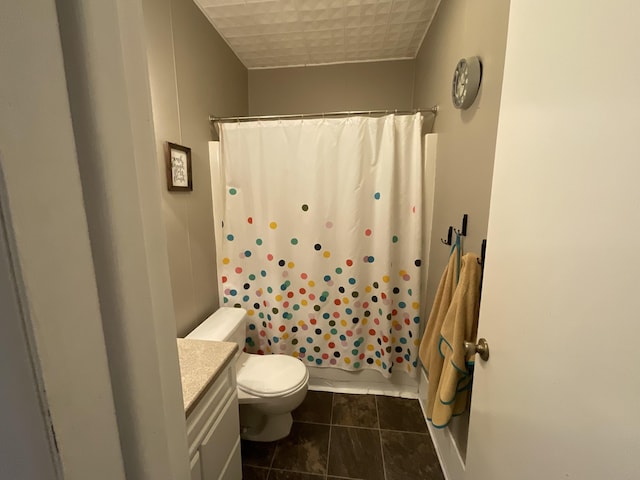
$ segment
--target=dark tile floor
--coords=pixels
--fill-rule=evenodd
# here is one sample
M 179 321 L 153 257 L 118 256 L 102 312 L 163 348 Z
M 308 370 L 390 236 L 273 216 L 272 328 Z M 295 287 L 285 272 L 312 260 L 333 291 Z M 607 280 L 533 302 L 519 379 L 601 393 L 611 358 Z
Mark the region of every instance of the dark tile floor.
M 401 480 L 444 480 L 418 401 L 377 395 L 356 395 L 309 391 L 303 404 L 293 412 L 294 422 L 290 435 L 286 438 L 276 442 L 266 443 L 242 441 L 243 480 L 319 480 L 328 479 Z

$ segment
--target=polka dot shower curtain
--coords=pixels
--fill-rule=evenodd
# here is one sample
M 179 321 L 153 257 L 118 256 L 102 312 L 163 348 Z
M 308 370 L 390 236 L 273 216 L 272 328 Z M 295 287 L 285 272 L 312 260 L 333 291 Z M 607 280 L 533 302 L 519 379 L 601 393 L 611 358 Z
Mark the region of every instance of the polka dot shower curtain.
M 422 240 L 422 191 L 421 114 L 366 118 L 284 120 L 221 124 L 221 150 L 218 168 L 214 168 L 214 188 L 219 192 L 217 206 L 218 268 L 221 278 L 221 297 L 225 305 L 246 308 L 249 316 L 246 351 L 262 354 L 280 353 L 295 356 L 309 365 L 349 370 L 376 369 L 388 378 L 393 369 L 415 374 L 418 347 L 420 275 Z

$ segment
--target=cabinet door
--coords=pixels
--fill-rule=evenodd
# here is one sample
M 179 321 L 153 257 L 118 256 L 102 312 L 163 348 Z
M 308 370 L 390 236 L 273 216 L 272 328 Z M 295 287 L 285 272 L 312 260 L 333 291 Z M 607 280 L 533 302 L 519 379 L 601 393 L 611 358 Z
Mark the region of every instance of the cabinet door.
M 191 460 L 190 465 L 190 476 L 191 480 L 202 480 L 202 474 L 200 456 L 200 454 L 197 450 L 195 454 Z
M 202 465 L 202 480 L 217 480 L 223 472 L 224 468 L 233 452 L 239 437 L 239 415 L 237 397 L 235 392 L 229 399 L 217 420 L 206 435 L 199 448 L 200 458 Z
M 229 459 L 225 470 L 219 480 L 238 480 L 242 479 L 242 469 L 241 454 L 240 439 L 238 438 L 233 451 Z

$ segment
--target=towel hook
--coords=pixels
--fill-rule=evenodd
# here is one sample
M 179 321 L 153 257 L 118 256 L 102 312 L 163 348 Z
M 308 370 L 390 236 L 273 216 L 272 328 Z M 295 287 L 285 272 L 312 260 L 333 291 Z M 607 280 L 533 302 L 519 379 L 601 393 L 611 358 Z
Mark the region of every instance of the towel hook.
M 487 240 L 485 239 L 482 240 L 481 251 L 481 255 L 479 259 L 477 260 L 480 265 L 484 267 L 486 254 L 486 244 Z
M 465 214 L 463 216 L 461 229 L 459 230 L 456 229 L 456 233 L 459 235 L 466 236 L 467 234 L 467 230 L 468 216 L 469 215 Z
M 441 242 L 446 245 L 451 245 L 452 243 L 452 238 L 453 230 L 454 230 L 452 226 L 449 226 L 448 231 L 447 238 L 446 242 L 445 240 L 441 238 Z

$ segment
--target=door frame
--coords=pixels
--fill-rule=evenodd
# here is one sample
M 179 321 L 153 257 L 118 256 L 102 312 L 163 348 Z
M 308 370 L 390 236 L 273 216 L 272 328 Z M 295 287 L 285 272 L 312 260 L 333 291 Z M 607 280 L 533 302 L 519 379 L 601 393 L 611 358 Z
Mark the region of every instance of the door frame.
M 23 283 L 24 305 L 29 314 L 22 319 L 33 333 L 30 362 L 41 371 L 42 410 L 49 413 L 55 440 L 52 450 L 58 454 L 63 478 L 123 479 L 127 477 L 189 479 L 187 445 L 164 225 L 160 208 L 160 175 L 156 157 L 141 0 L 104 0 L 96 3 L 79 0 L 35 0 L 31 2 L 4 2 L 0 8 L 0 59 L 7 72 L 0 87 L 0 168 L 4 174 L 6 191 L 0 202 L 14 237 L 13 265 Z M 14 415 L 28 415 L 21 408 Z

